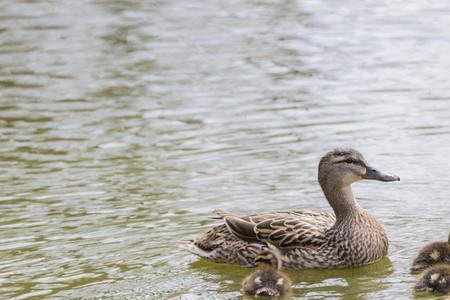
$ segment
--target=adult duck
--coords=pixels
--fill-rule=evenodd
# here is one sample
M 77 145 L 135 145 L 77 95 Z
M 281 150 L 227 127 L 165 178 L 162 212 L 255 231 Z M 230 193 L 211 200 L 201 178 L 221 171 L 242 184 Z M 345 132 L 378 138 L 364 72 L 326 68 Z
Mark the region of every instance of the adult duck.
M 254 258 L 270 244 L 278 248 L 281 254 L 282 266 L 287 269 L 326 268 L 340 268 L 367 265 L 376 262 L 386 255 L 388 250 L 388 238 L 381 224 L 370 214 L 358 205 L 352 193 L 351 184 L 362 179 L 367 179 L 383 181 L 396 181 L 400 180 L 398 176 L 387 175 L 368 165 L 362 154 L 352 148 L 337 148 L 323 156 L 320 161 L 318 171 L 318 180 L 327 200 L 334 211 L 334 214 L 302 210 L 258 214 L 240 217 L 221 210 L 215 212 L 223 219 L 225 224 L 214 227 L 196 240 L 181 241 L 179 245 L 193 253 L 216 262 L 225 263 L 231 263 L 252 266 L 254 262 Z

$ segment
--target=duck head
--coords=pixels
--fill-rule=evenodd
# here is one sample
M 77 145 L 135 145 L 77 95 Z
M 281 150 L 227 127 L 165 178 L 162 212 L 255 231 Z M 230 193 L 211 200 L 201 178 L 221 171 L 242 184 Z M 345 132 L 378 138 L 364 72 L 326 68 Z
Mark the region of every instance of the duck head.
M 387 182 L 392 181 L 399 181 L 400 179 L 398 176 L 385 174 L 377 169 L 369 165 L 361 153 L 351 148 L 337 148 L 324 155 L 319 164 L 319 181 L 321 185 L 331 182 L 341 185 L 349 185 L 357 181 L 365 179 L 383 181 Z
M 361 153 L 351 148 L 338 148 L 329 152 L 320 160 L 318 174 L 319 182 L 326 197 L 333 209 L 338 220 L 344 220 L 347 215 L 358 211 L 358 206 L 353 196 L 351 188 L 351 184 L 357 181 L 365 179 L 383 181 L 397 181 L 401 180 L 398 176 L 386 174 L 369 165 Z

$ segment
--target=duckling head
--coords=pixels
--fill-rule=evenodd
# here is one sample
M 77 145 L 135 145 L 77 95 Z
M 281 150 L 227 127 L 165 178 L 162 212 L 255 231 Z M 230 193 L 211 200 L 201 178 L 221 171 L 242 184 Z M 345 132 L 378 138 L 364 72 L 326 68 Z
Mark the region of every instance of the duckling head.
M 433 242 L 427 245 L 420 249 L 413 261 L 411 268 L 411 272 L 418 272 L 423 270 L 433 265 L 441 263 L 445 263 L 450 264 L 450 241 L 446 242 Z
M 391 181 L 397 181 L 401 180 L 398 176 L 385 174 L 373 167 L 369 165 L 361 153 L 354 149 L 350 148 L 336 148 L 321 158 L 319 165 L 319 181 L 323 189 L 330 182 L 340 186 L 346 186 L 350 185 L 354 182 L 365 179 L 384 181 L 386 182 Z
M 243 283 L 243 287 L 245 292 L 252 295 L 258 296 L 275 297 L 287 293 L 290 289 L 291 284 L 290 280 L 286 276 L 271 268 L 272 269 L 261 269 L 255 272 L 245 279 Z
M 270 297 L 275 297 L 286 293 L 290 290 L 291 282 L 287 276 L 279 271 L 282 265 L 281 255 L 278 249 L 268 244 L 269 248 L 262 251 L 255 258 L 255 263 L 259 269 L 247 277 L 243 282 L 243 287 L 245 292 L 252 295 Z
M 426 270 L 419 279 L 415 286 L 415 291 L 424 291 L 445 293 L 450 291 L 450 265 L 440 264 L 442 265 L 436 265 Z

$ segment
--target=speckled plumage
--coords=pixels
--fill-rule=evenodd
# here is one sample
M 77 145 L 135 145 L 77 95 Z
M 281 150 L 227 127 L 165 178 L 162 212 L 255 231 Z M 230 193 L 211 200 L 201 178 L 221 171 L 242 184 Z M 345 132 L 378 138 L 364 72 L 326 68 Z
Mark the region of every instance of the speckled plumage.
M 437 242 L 433 242 L 426 245 L 419 250 L 416 256 L 413 261 L 411 268 L 411 272 L 418 272 L 423 270 L 433 265 L 441 263 L 445 263 L 450 264 L 450 234 L 449 232 L 448 241 Z
M 374 179 L 384 181 L 397 181 L 399 177 L 386 175 L 368 166 L 363 156 L 355 150 L 347 148 L 338 148 L 326 154 L 321 160 L 319 166 L 319 182 L 326 197 L 333 209 L 335 214 L 302 210 L 261 214 L 239 217 L 222 210 L 217 210 L 216 214 L 226 222 L 224 224 L 214 227 L 198 239 L 184 242 L 184 247 L 196 254 L 216 262 L 234 263 L 251 266 L 256 255 L 262 251 L 266 250 L 268 244 L 275 246 L 280 251 L 283 268 L 294 269 L 317 268 L 340 268 L 365 265 L 375 262 L 387 254 L 388 246 L 388 240 L 385 231 L 375 218 L 359 206 L 353 196 L 350 185 L 354 182 L 363 179 Z
M 427 269 L 423 272 L 418 280 L 415 285 L 414 290 L 418 292 L 426 291 L 431 292 L 446 293 L 450 292 L 450 264 L 437 264 Z

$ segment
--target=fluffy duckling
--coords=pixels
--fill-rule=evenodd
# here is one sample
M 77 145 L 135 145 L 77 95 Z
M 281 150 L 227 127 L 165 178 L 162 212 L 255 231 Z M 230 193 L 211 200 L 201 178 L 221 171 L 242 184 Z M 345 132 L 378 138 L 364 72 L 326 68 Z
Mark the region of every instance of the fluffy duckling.
M 255 257 L 255 264 L 257 264 L 259 269 L 245 278 L 242 284 L 245 292 L 251 295 L 271 297 L 276 297 L 286 293 L 291 289 L 291 280 L 286 275 L 279 271 L 282 265 L 281 259 L 277 249 L 273 247 L 269 249 L 263 250 L 259 255 Z
M 443 293 L 450 293 L 450 264 L 438 264 L 429 268 L 423 272 L 416 284 L 414 288 L 415 292 L 420 292 L 425 291 Z
M 413 261 L 411 268 L 411 272 L 418 272 L 423 270 L 433 265 L 440 263 L 446 263 L 450 264 L 450 232 L 447 242 L 433 242 L 426 245 L 421 249 L 420 249 L 418 253 Z

